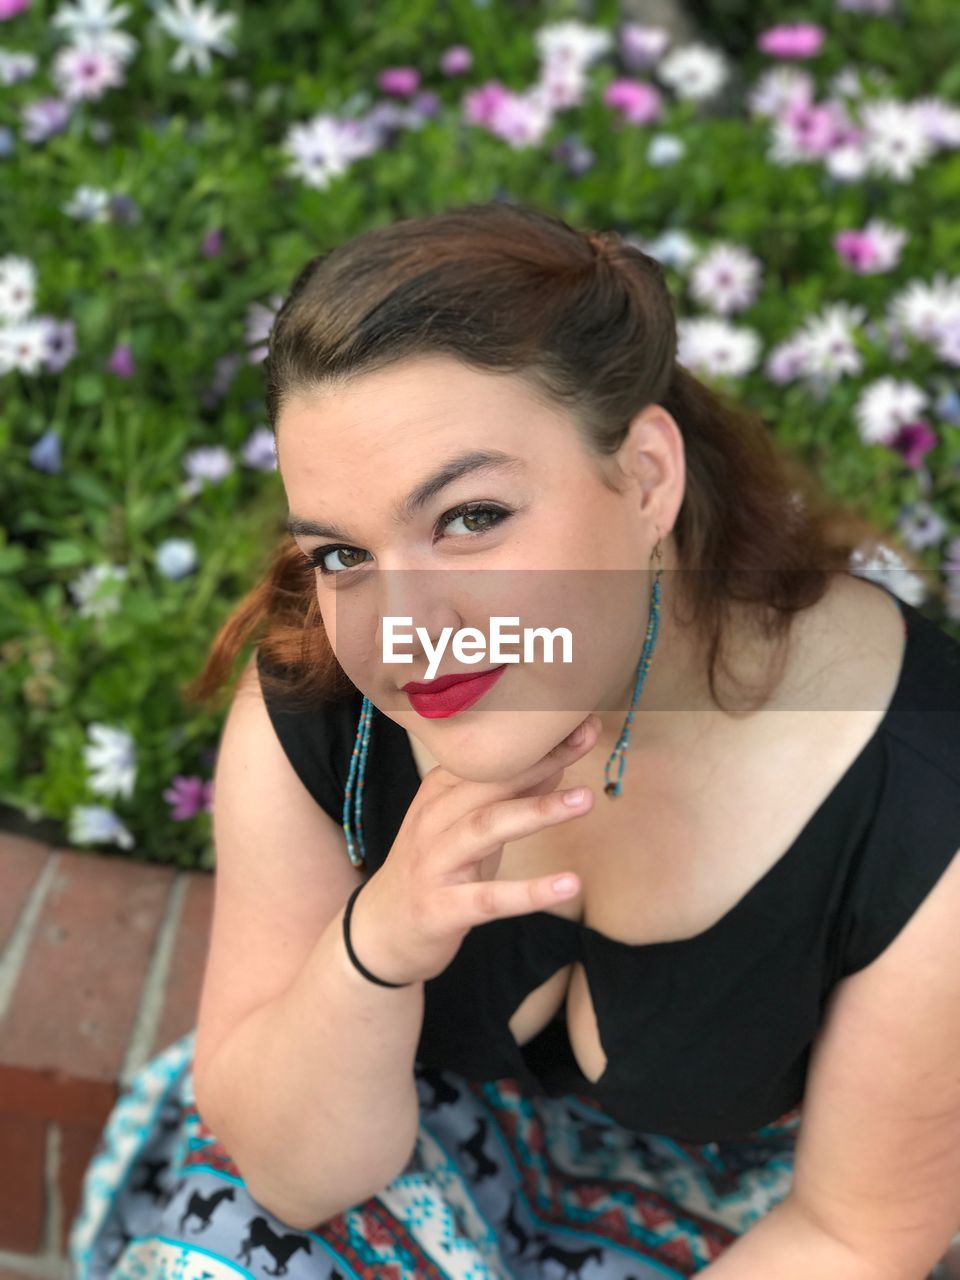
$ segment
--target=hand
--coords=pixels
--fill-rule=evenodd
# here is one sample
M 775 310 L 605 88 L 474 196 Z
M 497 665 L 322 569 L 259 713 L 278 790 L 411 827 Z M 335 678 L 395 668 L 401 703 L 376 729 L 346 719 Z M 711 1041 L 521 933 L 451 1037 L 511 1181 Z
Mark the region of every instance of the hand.
M 351 941 L 364 964 L 386 981 L 404 983 L 427 980 L 441 973 L 453 959 L 470 929 L 478 923 L 538 911 L 579 890 L 576 876 L 567 892 L 558 894 L 553 885 L 561 873 L 517 881 L 496 879 L 504 844 L 590 812 L 594 796 L 589 787 L 574 805 L 564 801 L 576 788 L 556 790 L 565 769 L 595 745 L 601 722 L 592 713 L 562 742 L 510 782 L 467 782 L 437 764 L 423 779 L 384 863 L 370 878 L 355 903 L 351 921 Z M 583 736 L 580 742 L 571 741 L 579 731 Z

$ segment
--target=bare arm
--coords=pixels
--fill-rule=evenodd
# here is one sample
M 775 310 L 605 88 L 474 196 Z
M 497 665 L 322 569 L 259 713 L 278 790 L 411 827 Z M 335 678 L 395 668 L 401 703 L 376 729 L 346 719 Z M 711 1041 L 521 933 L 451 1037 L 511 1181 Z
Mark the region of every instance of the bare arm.
M 393 990 L 370 982 L 352 966 L 343 941 L 341 907 L 320 936 L 302 971 L 283 993 L 258 1007 L 230 1032 L 207 1063 L 203 1078 L 194 1082 L 199 1112 L 238 1166 L 254 1199 L 283 1222 L 299 1230 L 312 1227 L 376 1193 L 403 1170 L 415 1146 L 419 1113 L 413 1066 L 424 1015 L 424 982 Z M 364 964 L 377 973 L 375 954 L 360 953 L 359 931 L 351 931 Z M 357 900 L 357 918 L 366 888 Z

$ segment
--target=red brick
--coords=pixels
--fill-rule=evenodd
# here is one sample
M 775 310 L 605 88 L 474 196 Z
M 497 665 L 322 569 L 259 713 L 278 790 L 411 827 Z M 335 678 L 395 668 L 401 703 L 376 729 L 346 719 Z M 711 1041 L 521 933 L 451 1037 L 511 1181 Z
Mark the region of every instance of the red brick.
M 66 1253 L 70 1230 L 79 1207 L 82 1181 L 88 1166 L 100 1143 L 102 1136 L 102 1126 L 94 1127 L 83 1125 L 60 1125 L 61 1138 L 58 1180 L 61 1208 L 61 1238 L 58 1246 L 62 1252 Z
M 78 1080 L 112 1082 L 119 1076 L 149 963 L 176 871 L 172 868 L 134 862 L 127 858 L 57 848 L 58 867 L 39 918 L 11 1005 L 0 1029 L 0 1064 L 56 1071 Z
M 0 1201 L 0 1248 L 21 1253 L 35 1253 L 41 1249 L 45 1198 L 44 1175 L 46 1160 L 46 1123 L 34 1117 L 7 1113 L 0 1117 L 0 1170 L 4 1170 L 4 1186 Z
M 7 945 L 30 893 L 43 871 L 51 852 L 49 846 L 34 840 L 0 831 L 0 950 Z
M 159 1052 L 196 1026 L 199 1009 L 199 1001 L 212 921 L 214 890 L 214 876 L 211 872 L 192 871 L 186 873 L 187 883 L 182 902 L 161 1014 L 152 1053 Z

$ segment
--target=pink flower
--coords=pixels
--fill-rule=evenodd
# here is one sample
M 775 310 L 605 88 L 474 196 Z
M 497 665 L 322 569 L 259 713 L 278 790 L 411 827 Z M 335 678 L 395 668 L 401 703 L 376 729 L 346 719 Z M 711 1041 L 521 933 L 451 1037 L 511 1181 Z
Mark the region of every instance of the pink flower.
M 219 228 L 214 228 L 207 232 L 204 237 L 201 246 L 201 252 L 203 256 L 207 258 L 217 256 L 220 252 L 222 245 L 222 230 Z
M 382 71 L 377 77 L 377 83 L 382 92 L 398 96 L 408 96 L 416 92 L 420 84 L 420 73 L 416 68 L 408 66 L 397 66 Z
M 892 270 L 898 264 L 901 250 L 907 238 L 906 231 L 874 218 L 862 229 L 848 229 L 840 231 L 834 238 L 834 247 L 842 261 L 860 274 L 875 274 Z
M 757 40 L 758 48 L 763 52 L 775 57 L 784 58 L 805 58 L 814 56 L 819 52 L 825 38 L 825 30 L 818 25 L 811 23 L 780 24 L 770 28 L 760 34 Z
M 125 344 L 117 344 L 106 362 L 106 368 L 117 376 L 124 379 L 132 377 L 136 370 L 136 366 L 131 348 Z
M 891 448 L 900 453 L 909 467 L 915 470 L 921 468 L 925 454 L 937 445 L 938 439 L 930 424 L 924 419 L 918 419 L 914 421 L 902 424 L 893 438 L 886 442 Z
M 805 156 L 819 157 L 826 154 L 837 145 L 838 132 L 841 126 L 836 106 L 830 102 L 821 105 L 796 101 L 785 108 L 780 118 L 781 125 L 787 132 L 793 149 Z
M 185 821 L 191 819 L 200 811 L 212 811 L 212 781 L 205 781 L 196 776 L 177 775 L 173 779 L 170 787 L 163 793 L 163 797 L 172 807 L 170 816 L 173 821 Z
M 605 105 L 620 112 L 623 118 L 631 123 L 642 124 L 654 122 L 660 118 L 662 111 L 662 98 L 657 89 L 649 83 L 621 77 L 611 82 L 604 91 L 602 99 Z
M 461 44 L 451 46 L 445 50 L 441 58 L 440 66 L 443 74 L 448 77 L 458 75 L 470 70 L 473 64 L 473 54 L 467 46 Z
M 27 9 L 30 0 L 0 0 L 0 20 L 5 20 L 13 17 Z
M 510 91 L 498 81 L 489 81 L 469 91 L 464 95 L 463 104 L 464 117 L 468 123 L 489 127 L 503 103 L 509 99 Z

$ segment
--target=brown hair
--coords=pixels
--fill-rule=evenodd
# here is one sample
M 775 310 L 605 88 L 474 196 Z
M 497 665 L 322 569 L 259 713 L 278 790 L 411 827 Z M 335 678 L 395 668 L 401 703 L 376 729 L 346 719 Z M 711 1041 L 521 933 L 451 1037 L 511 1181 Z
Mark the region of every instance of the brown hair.
M 565 412 L 599 461 L 617 451 L 634 416 L 649 404 L 660 404 L 677 420 L 685 448 L 686 488 L 673 531 L 679 569 L 705 571 L 674 574 L 704 647 L 712 697 L 718 665 L 725 666 L 724 625 L 733 601 L 754 605 L 766 636 L 785 639 L 793 614 L 816 603 L 826 593 L 832 573 L 849 571 L 851 553 L 885 543 L 895 548 L 909 567 L 917 562 L 869 520 L 828 499 L 800 458 L 774 440 L 761 415 L 705 384 L 677 361 L 676 314 L 661 264 L 638 247 L 611 234 L 581 232 L 538 206 L 490 200 L 368 230 L 307 262 L 296 277 L 272 327 L 264 367 L 267 416 L 275 432 L 282 405 L 299 392 L 332 387 L 416 355 L 445 353 L 477 369 L 516 374 Z M 221 624 L 200 675 L 183 692 L 189 702 L 208 702 L 228 682 L 238 654 L 251 638 L 259 644 L 264 692 L 303 708 L 354 689 L 325 636 L 316 595 L 315 569 L 284 528 L 285 511 L 267 535 L 273 548 L 260 579 Z

